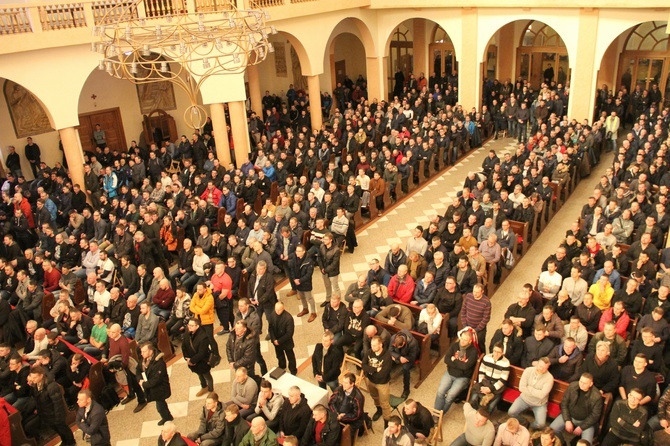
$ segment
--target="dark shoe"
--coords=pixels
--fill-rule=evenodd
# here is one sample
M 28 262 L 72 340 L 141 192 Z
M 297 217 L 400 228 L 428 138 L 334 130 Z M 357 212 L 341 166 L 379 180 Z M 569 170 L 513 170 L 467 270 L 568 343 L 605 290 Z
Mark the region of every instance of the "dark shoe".
M 132 396 L 128 396 L 121 401 L 120 400 L 120 404 L 125 405 L 136 398 L 134 395 Z
M 145 408 L 147 404 L 146 402 L 141 402 L 143 403 L 138 403 L 138 404 L 134 410 L 133 409 L 133 413 L 137 413 L 141 411 Z
M 328 305 L 329 301 L 327 300 L 322 303 L 320 305 L 321 308 L 325 308 Z
M 214 361 L 211 367 L 214 368 L 220 364 L 221 362 L 221 357 L 219 356 L 217 356 Z
M 163 426 L 166 422 L 171 421 L 175 420 L 173 419 L 175 418 L 171 417 L 166 419 L 162 419 L 157 423 L 159 426 Z
M 226 329 L 223 329 L 216 333 L 217 336 L 222 336 L 230 333 L 230 331 Z
M 377 421 L 382 415 L 382 411 L 381 407 L 377 407 L 377 409 L 375 413 L 372 418 L 373 421 Z
M 404 401 L 405 400 L 408 398 L 410 391 L 406 389 L 402 391 L 401 397 Z
M 265 341 L 269 341 L 271 339 L 269 333 L 267 336 L 266 334 Z
M 300 317 L 304 316 L 308 314 L 308 310 L 306 308 L 304 309 L 297 314 L 296 317 Z

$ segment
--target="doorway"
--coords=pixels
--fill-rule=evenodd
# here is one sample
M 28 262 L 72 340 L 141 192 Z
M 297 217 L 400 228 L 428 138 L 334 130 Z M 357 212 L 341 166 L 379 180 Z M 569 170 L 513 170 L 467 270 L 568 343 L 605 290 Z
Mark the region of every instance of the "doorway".
M 95 152 L 96 145 L 93 138 L 93 133 L 96 124 L 100 124 L 102 130 L 104 130 L 108 147 L 112 150 L 117 150 L 120 152 L 127 152 L 127 145 L 119 107 L 116 108 L 80 114 L 79 119 L 80 124 L 77 127 L 82 147 L 85 152 Z

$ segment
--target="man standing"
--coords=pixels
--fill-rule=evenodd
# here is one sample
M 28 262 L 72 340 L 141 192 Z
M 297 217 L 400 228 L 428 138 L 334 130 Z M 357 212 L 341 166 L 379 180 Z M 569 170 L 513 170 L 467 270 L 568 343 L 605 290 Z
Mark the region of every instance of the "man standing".
M 338 378 L 344 354 L 342 349 L 338 344 L 333 345 L 334 334 L 327 329 L 322 336 L 322 343 L 316 344 L 312 358 L 312 367 L 315 379 L 317 380 L 319 386 L 325 390 L 327 385 L 332 389 L 336 388 L 338 384 Z
M 297 377 L 297 371 L 293 337 L 294 331 L 294 322 L 293 317 L 290 313 L 286 311 L 282 302 L 275 303 L 275 315 L 269 320 L 269 332 L 270 338 L 275 350 L 278 362 L 279 369 L 286 369 L 287 361 L 289 372 Z
M 323 236 L 322 243 L 319 248 L 317 256 L 317 262 L 321 272 L 326 292 L 326 298 L 320 307 L 325 307 L 328 303 L 333 293 L 339 296 L 340 290 L 339 286 L 340 264 L 340 250 L 333 242 L 333 237 L 332 233 L 328 232 Z
M 314 267 L 313 260 L 305 255 L 306 250 L 304 245 L 300 244 L 295 248 L 295 253 L 289 256 L 288 265 L 288 273 L 300 301 L 301 299 L 302 309 L 296 316 L 301 317 L 309 313 L 308 323 L 312 322 L 316 319 L 317 315 L 314 299 L 312 295 L 312 278 Z
M 210 345 L 207 333 L 202 329 L 198 318 L 191 318 L 188 323 L 182 347 L 184 357 L 190 370 L 198 376 L 200 382 L 201 388 L 196 395 L 199 397 L 213 391 L 213 378 L 211 374 L 211 368 L 208 361 L 210 353 Z
M 578 382 L 571 382 L 566 391 L 561 402 L 561 415 L 556 418 L 550 426 L 557 434 L 564 430 L 569 433 L 588 441 L 593 442 L 597 426 L 603 407 L 603 399 L 598 390 L 594 385 L 593 376 L 588 373 L 583 373 Z
M 445 362 L 448 368 L 445 372 L 441 380 L 438 388 L 434 406 L 438 410 L 442 410 L 446 414 L 456 397 L 467 387 L 474 372 L 478 357 L 477 349 L 474 347 L 471 333 L 466 331 L 461 334 L 458 343 L 452 343 L 448 352 L 445 357 Z
M 473 288 L 472 293 L 468 293 L 464 298 L 461 314 L 462 323 L 464 327 L 470 327 L 475 330 L 477 337 L 477 342 L 484 346 L 486 338 L 486 328 L 491 316 L 491 303 L 489 298 L 484 293 L 483 285 L 477 283 Z
M 542 429 L 546 422 L 548 397 L 553 386 L 554 380 L 553 376 L 548 372 L 550 362 L 547 357 L 542 357 L 537 361 L 535 365 L 525 369 L 520 380 L 519 388 L 521 395 L 513 403 L 508 412 L 511 417 L 518 417 L 525 410 L 531 408 L 535 416 L 535 421 L 530 425 L 534 429 Z
M 214 363 L 210 365 L 215 366 L 220 363 L 220 355 L 218 345 L 214 338 L 213 327 L 215 318 L 214 315 L 214 299 L 210 289 L 206 286 L 205 282 L 199 282 L 196 286 L 196 292 L 193 294 L 189 308 L 191 312 L 200 322 L 200 328 L 207 336 L 209 340 L 210 349 L 214 356 Z
M 78 393 L 77 402 L 78 408 L 77 419 L 77 424 L 80 430 L 90 437 L 90 442 L 91 446 L 111 446 L 110 435 L 108 422 L 104 408 L 92 399 L 92 395 L 90 389 L 83 389 Z
M 74 446 L 76 443 L 72 432 L 66 422 L 65 417 L 67 410 L 59 385 L 46 376 L 44 369 L 40 366 L 36 366 L 31 369 L 28 379 L 31 390 L 31 395 L 34 400 L 41 425 L 45 428 L 49 428 L 55 431 L 60 437 L 62 446 Z
M 27 144 L 25 147 L 25 154 L 26 158 L 29 162 L 31 168 L 35 179 L 36 179 L 38 174 L 41 162 L 41 151 L 38 145 L 34 143 L 32 138 L 28 136 L 27 140 Z
M 390 394 L 389 383 L 391 378 L 392 362 L 390 352 L 384 348 L 382 339 L 378 336 L 374 336 L 371 340 L 370 349 L 366 353 L 363 359 L 362 367 L 365 374 L 368 389 L 372 397 L 377 410 L 373 416 L 373 421 L 377 421 L 383 415 L 386 424 L 391 417 Z
M 233 284 L 232 279 L 225 271 L 225 264 L 219 261 L 214 268 L 214 273 L 211 278 L 209 283 L 212 289 L 215 302 L 215 309 L 222 329 L 216 334 L 220 336 L 230 333 L 230 329 L 234 323 L 233 310 L 233 295 L 232 290 Z
M 138 364 L 136 376 L 139 377 L 139 383 L 142 387 L 148 402 L 155 401 L 157 410 L 162 419 L 158 423 L 159 427 L 163 425 L 168 421 L 172 421 L 173 417 L 165 400 L 171 396 L 171 388 L 166 366 L 162 353 L 156 354 L 156 349 L 152 343 L 145 343 L 141 348 L 141 353 L 142 361 Z

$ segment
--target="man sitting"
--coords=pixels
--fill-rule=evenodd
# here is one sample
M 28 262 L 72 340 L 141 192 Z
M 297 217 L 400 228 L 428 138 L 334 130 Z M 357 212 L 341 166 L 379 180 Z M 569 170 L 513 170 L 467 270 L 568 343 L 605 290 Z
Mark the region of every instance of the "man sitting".
M 510 361 L 503 355 L 504 348 L 502 343 L 499 342 L 492 346 L 492 352 L 484 356 L 480 365 L 478 373 L 477 381 L 473 386 L 470 399 L 470 403 L 476 410 L 482 405 L 492 414 L 500 399 L 509 376 L 510 366 Z
M 502 446 L 526 445 L 530 444 L 530 434 L 526 427 L 522 426 L 517 419 L 512 417 L 508 419 L 506 423 L 501 424 L 497 433 L 494 444 Z
M 401 366 L 403 370 L 403 389 L 402 398 L 406 399 L 410 391 L 410 373 L 416 359 L 421 351 L 417 341 L 406 328 L 392 336 L 390 351 L 393 363 Z
M 531 425 L 532 429 L 542 429 L 546 423 L 548 398 L 554 383 L 554 378 L 548 371 L 550 364 L 548 357 L 542 357 L 536 361 L 535 365 L 525 369 L 520 380 L 519 389 L 521 393 L 519 397 L 513 403 L 508 412 L 511 417 L 517 417 L 525 410 L 531 408 L 535 416 L 535 420 Z
M 216 446 L 221 444 L 221 437 L 223 436 L 225 424 L 225 418 L 222 404 L 219 400 L 218 394 L 211 392 L 207 397 L 200 418 L 200 424 L 198 430 L 187 435 L 188 439 L 204 446 Z
M 374 317 L 378 320 L 398 328 L 411 330 L 414 324 L 414 319 L 410 309 L 404 306 L 397 304 L 387 306 Z
M 571 382 L 563 396 L 561 403 L 561 414 L 552 423 L 550 427 L 557 433 L 565 431 L 592 443 L 603 407 L 603 399 L 598 390 L 594 385 L 593 376 L 588 373 L 583 373 L 578 382 Z
M 397 415 L 390 416 L 387 426 L 388 427 L 384 430 L 382 444 L 384 446 L 394 445 L 399 446 L 412 446 L 414 443 L 414 438 L 409 432 L 406 426 L 403 426 L 402 421 Z
M 352 373 L 346 373 L 342 380 L 342 384 L 335 389 L 329 400 L 328 406 L 331 411 L 336 414 L 340 423 L 349 424 L 353 444 L 356 433 L 360 436 L 364 435 L 363 423 L 368 422 L 369 418 L 364 411 L 365 397 L 356 385 L 356 376 Z
M 533 336 L 529 337 L 525 340 L 523 354 L 521 360 L 521 367 L 526 368 L 532 366 L 540 358 L 548 355 L 554 347 L 554 344 L 546 336 L 546 330 L 544 326 L 540 324 L 535 327 L 534 334 Z
M 555 378 L 564 381 L 571 382 L 576 380 L 578 376 L 578 368 L 583 359 L 582 352 L 577 348 L 575 340 L 571 338 L 567 338 L 563 344 L 556 346 L 548 356 L 551 364 L 550 371 Z
M 273 392 L 272 385 L 269 381 L 263 380 L 261 383 L 257 403 L 253 413 L 247 417 L 247 421 L 252 421 L 259 416 L 268 422 L 267 424 L 269 428 L 274 427 L 273 431 L 276 430 L 279 424 L 279 413 L 284 400 L 281 392 Z
M 630 318 L 624 306 L 624 301 L 615 301 L 613 306 L 603 311 L 599 324 L 599 331 L 603 331 L 604 327 L 607 322 L 613 322 L 615 325 L 615 332 L 625 340 L 627 339 L 628 329 L 630 322 Z
M 611 412 L 609 420 L 610 430 L 601 443 L 601 446 L 616 446 L 629 443 L 638 444 L 642 434 L 646 426 L 648 415 L 647 410 L 639 402 L 646 396 L 641 389 L 633 388 L 628 393 L 626 398 L 615 402 Z
M 235 379 L 231 387 L 231 402 L 239 408 L 239 413 L 242 418 L 246 418 L 253 413 L 257 402 L 258 392 L 258 386 L 255 380 L 249 378 L 246 367 L 238 367 L 235 371 Z
M 416 439 L 427 439 L 429 436 L 431 431 L 435 425 L 435 422 L 430 411 L 419 402 L 409 399 L 405 402 L 405 405 L 403 411 L 403 421 L 410 434 Z
M 312 412 L 305 397 L 301 392 L 300 388 L 296 386 L 291 386 L 288 392 L 287 404 L 283 404 L 279 417 L 279 431 L 280 437 L 289 436 L 295 436 L 302 439 L 311 416 Z
M 300 441 L 300 446 L 333 445 L 340 445 L 341 427 L 336 415 L 321 404 L 314 406 L 312 417 L 306 427 L 305 434 Z
M 451 344 L 450 348 L 445 357 L 445 362 L 448 368 L 444 374 L 440 382 L 435 400 L 435 409 L 442 410 L 446 414 L 456 397 L 467 387 L 474 372 L 478 358 L 478 354 L 477 350 L 473 344 L 472 335 L 468 331 L 461 333 L 459 341 Z

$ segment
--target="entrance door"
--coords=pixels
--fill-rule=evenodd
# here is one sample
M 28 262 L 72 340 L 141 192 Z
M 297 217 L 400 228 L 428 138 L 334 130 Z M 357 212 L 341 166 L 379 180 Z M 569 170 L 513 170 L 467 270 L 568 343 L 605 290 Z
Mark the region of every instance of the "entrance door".
M 346 74 L 346 64 L 345 60 L 340 60 L 342 61 L 336 61 L 335 64 L 336 82 L 338 83 L 342 83 Z
M 121 152 L 127 152 L 126 140 L 119 108 L 108 109 L 78 115 L 80 124 L 77 128 L 82 146 L 83 151 L 95 152 L 96 145 L 93 138 L 93 133 L 96 124 L 100 124 L 101 128 L 105 133 L 108 147 L 113 150 L 117 150 Z

